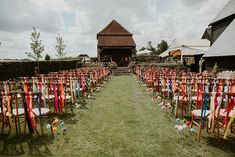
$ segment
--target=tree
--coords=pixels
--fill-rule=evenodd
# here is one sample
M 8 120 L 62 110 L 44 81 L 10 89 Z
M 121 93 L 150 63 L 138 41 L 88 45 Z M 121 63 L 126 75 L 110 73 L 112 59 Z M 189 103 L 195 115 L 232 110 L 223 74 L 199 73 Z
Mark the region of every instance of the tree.
M 55 48 L 57 52 L 57 55 L 55 56 L 59 57 L 60 60 L 63 56 L 64 58 L 66 54 L 66 52 L 64 51 L 66 46 L 64 43 L 64 40 L 63 39 L 60 35 L 59 33 L 58 36 L 56 38 L 56 42 L 57 46 L 56 44 Z M 60 62 L 60 71 L 61 69 L 61 60 Z
M 147 50 L 154 52 L 155 50 L 156 49 L 152 46 L 152 42 L 150 41 L 149 41 L 147 46 Z
M 162 53 L 167 50 L 168 46 L 167 42 L 163 40 L 162 40 L 160 44 L 158 44 L 157 49 L 155 53 L 156 55 L 160 55 Z
M 79 54 L 78 57 L 83 57 L 81 58 L 88 57 L 90 56 L 86 54 Z
M 147 48 L 143 47 L 138 50 L 141 51 L 142 51 L 146 49 Z
M 46 61 L 50 60 L 50 55 L 46 54 L 45 59 Z
M 45 50 L 43 45 L 42 44 L 42 40 L 38 39 L 40 38 L 40 31 L 39 33 L 35 27 L 33 27 L 33 31 L 31 33 L 31 40 L 30 47 L 32 51 L 33 52 L 25 52 L 29 58 L 32 58 L 37 61 L 38 72 L 40 71 L 39 68 L 39 59 L 42 58 L 42 55 L 41 55 L 44 50 Z
M 66 53 L 64 50 L 65 50 L 66 45 L 64 44 L 64 40 L 63 39 L 60 35 L 59 33 L 58 36 L 56 38 L 56 42 L 57 46 L 56 44 L 55 48 L 57 52 L 57 55 L 55 56 L 59 57 L 60 60 L 62 57 L 65 57 Z

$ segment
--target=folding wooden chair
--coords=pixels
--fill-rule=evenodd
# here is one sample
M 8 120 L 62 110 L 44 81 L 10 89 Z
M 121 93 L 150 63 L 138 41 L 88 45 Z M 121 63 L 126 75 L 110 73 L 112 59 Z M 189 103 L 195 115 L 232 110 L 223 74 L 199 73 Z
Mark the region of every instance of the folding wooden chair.
M 192 128 L 194 124 L 195 125 L 198 127 L 197 141 L 201 142 L 200 141 L 202 128 L 203 129 L 205 125 L 207 129 L 207 133 L 208 131 L 208 117 L 210 114 L 209 106 L 210 98 L 211 95 L 210 94 L 207 90 L 205 94 L 205 92 L 201 92 L 202 98 L 199 103 L 200 103 L 201 109 L 196 109 L 192 111 L 191 126 Z M 213 95 L 214 97 L 214 94 Z
M 2 114 L 3 118 L 2 133 L 4 132 L 4 128 L 8 126 L 9 126 L 10 130 L 11 130 L 15 123 L 16 134 L 20 136 L 21 136 L 21 128 L 20 123 L 21 125 L 20 119 L 23 119 L 24 121 L 24 109 L 21 104 L 21 108 L 19 102 L 18 104 L 17 92 L 13 91 L 14 92 L 2 92 L 1 95 L 1 103 L 3 111 Z
M 29 133 L 33 134 L 35 130 L 38 135 L 39 135 L 37 128 L 38 121 L 41 129 L 42 136 L 43 134 L 44 136 L 44 132 L 43 128 L 45 123 L 48 122 L 50 125 L 51 123 L 51 117 L 50 110 L 47 106 L 46 107 L 44 102 L 43 104 L 42 93 L 40 92 L 21 92 L 23 104 L 24 104 L 25 114 L 27 125 L 28 125 Z M 52 125 L 51 127 L 51 132 L 53 135 Z

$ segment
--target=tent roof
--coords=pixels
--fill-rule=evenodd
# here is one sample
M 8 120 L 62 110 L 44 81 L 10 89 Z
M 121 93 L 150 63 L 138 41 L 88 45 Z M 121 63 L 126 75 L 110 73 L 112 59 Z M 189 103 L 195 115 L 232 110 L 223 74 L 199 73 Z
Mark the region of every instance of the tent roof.
M 169 49 L 164 52 L 161 54 L 160 53 L 160 57 L 165 57 L 169 56 L 169 52 L 176 50 L 180 50 L 181 51 L 183 56 L 191 56 L 200 55 L 204 54 L 205 51 L 197 49 L 187 47 L 183 46 L 180 47 L 172 49 Z
M 235 21 L 234 19 L 231 23 L 225 30 L 218 38 L 208 51 L 205 53 L 203 57 L 211 57 L 228 56 L 235 56 L 235 40 L 234 42 L 235 36 Z
M 135 54 L 140 55 L 148 54 L 149 55 L 152 51 L 145 49 L 146 50 L 139 51 Z
M 161 54 L 160 53 L 160 57 L 166 57 L 168 56 L 170 51 L 179 49 L 180 50 L 181 50 L 183 55 L 190 55 L 188 56 L 197 55 L 204 54 L 204 53 L 210 46 L 210 44 L 208 40 L 181 40 L 175 39 L 166 51 Z
M 210 43 L 209 41 L 204 39 L 200 40 L 192 40 L 180 39 L 176 39 L 170 44 L 169 48 L 177 48 L 183 46 L 194 48 L 195 48 L 203 50 L 208 49 L 210 47 Z

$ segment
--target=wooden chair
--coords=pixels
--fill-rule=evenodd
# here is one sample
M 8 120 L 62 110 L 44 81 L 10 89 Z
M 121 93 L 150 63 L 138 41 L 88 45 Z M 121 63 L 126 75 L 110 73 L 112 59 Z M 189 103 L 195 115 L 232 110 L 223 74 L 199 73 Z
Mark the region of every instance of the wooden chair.
M 208 117 L 210 114 L 210 110 L 208 108 L 209 105 L 208 105 L 210 101 L 209 100 L 211 95 L 209 93 L 201 92 L 200 94 L 202 95 L 202 99 L 200 101 L 201 109 L 196 109 L 192 111 L 191 126 L 192 128 L 195 124 L 198 128 L 197 141 L 201 142 L 200 141 L 201 135 L 202 128 L 203 129 L 205 125 L 207 129 L 208 132 Z
M 19 119 L 23 119 L 23 122 L 25 118 L 24 113 L 24 109 L 21 103 L 21 107 L 20 104 L 18 102 L 17 94 L 19 94 L 15 91 L 11 92 L 3 92 L 1 93 L 2 105 L 2 109 L 6 111 L 2 112 L 2 116 L 4 117 L 4 122 L 2 126 L 2 133 L 4 132 L 4 128 L 7 126 L 9 126 L 10 130 L 12 129 L 13 125 L 14 124 L 15 124 L 16 134 L 20 136 L 21 136 L 21 128 L 20 123 L 21 125 L 21 120 Z
M 50 109 L 46 106 L 44 106 L 44 105 L 41 92 L 21 92 L 23 104 L 24 104 L 25 112 L 26 110 L 25 114 L 28 127 L 30 133 L 34 133 L 35 130 L 38 135 L 39 135 L 37 128 L 38 121 L 40 126 L 42 135 L 44 135 L 44 131 L 43 128 L 45 123 L 48 122 L 50 125 L 51 123 L 51 118 Z M 53 134 L 52 125 L 51 127 L 51 132 L 53 136 Z

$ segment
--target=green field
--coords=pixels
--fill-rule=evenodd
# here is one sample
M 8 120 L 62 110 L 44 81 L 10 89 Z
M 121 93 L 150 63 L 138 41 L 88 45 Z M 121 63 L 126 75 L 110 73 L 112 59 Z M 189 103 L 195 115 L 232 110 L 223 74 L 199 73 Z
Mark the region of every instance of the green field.
M 235 156 L 234 141 L 223 142 L 220 144 L 216 144 L 216 136 L 203 132 L 203 138 L 201 143 L 196 142 L 193 135 L 187 134 L 187 137 L 184 137 L 175 130 L 175 118 L 169 111 L 160 109 L 157 102 L 153 102 L 145 87 L 143 87 L 136 83 L 133 76 L 114 76 L 110 82 L 98 93 L 96 93 L 96 99 L 87 100 L 87 104 L 81 109 L 74 109 L 74 114 L 64 115 L 59 119 L 64 120 L 67 128 L 67 133 L 63 136 L 59 127 L 53 138 L 47 130 L 48 134 L 42 137 L 35 135 L 32 137 L 26 137 L 22 140 L 12 136 L 5 137 L 0 140 L 0 156 L 73 156 L 96 157 L 104 156 L 111 157 L 113 156 L 118 157 L 122 156 L 129 157 L 145 157 L 157 156 L 161 157 L 168 156 L 192 156 L 196 157 L 205 156 L 209 157 L 224 156 Z

